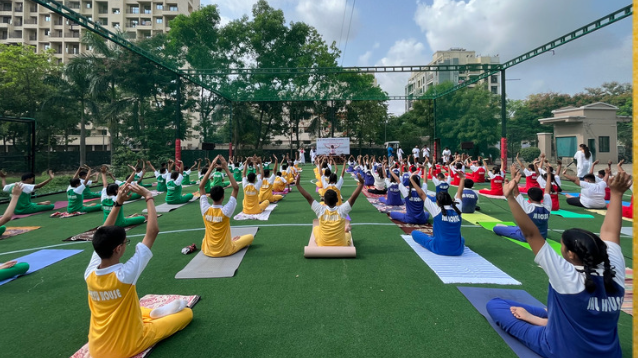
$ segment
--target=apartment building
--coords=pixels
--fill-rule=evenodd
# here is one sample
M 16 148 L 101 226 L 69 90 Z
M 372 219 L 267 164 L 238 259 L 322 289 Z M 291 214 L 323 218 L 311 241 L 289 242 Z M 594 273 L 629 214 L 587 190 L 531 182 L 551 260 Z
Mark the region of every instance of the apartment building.
M 451 82 L 455 84 L 459 84 L 471 79 L 481 74 L 481 71 L 469 71 L 461 72 L 457 71 L 435 72 L 430 71 L 426 72 L 413 72 L 409 78 L 408 83 L 405 87 L 405 95 L 417 98 L 424 94 L 429 87 L 445 82 Z M 476 55 L 475 51 L 469 51 L 463 48 L 452 48 L 446 51 L 438 51 L 434 53 L 432 61 L 427 65 L 455 65 L 478 64 L 498 64 L 500 61 L 498 56 L 486 56 Z M 500 74 L 495 74 L 488 79 L 480 80 L 478 84 L 488 83 L 488 87 L 492 93 L 496 94 L 500 93 Z M 412 108 L 413 100 L 406 100 L 405 106 L 406 112 Z M 468 87 L 474 87 L 474 84 Z
M 0 0 L 0 43 L 9 44 L 16 44 L 21 43 L 35 46 L 38 52 L 49 49 L 53 49 L 59 61 L 64 62 L 74 56 L 92 50 L 86 46 L 81 44 L 80 40 L 85 29 L 77 24 L 29 0 Z M 113 1 L 85 0 L 61 1 L 65 6 L 114 32 L 122 32 L 124 37 L 131 40 L 149 38 L 154 35 L 168 31 L 170 21 L 180 14 L 189 14 L 200 7 L 200 0 L 117 0 Z

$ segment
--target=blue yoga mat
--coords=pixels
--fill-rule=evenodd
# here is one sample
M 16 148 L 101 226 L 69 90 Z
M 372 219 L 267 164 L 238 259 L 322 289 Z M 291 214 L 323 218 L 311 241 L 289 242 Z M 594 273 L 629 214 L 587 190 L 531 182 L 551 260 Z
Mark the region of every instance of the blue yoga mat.
M 579 197 L 580 195 L 580 193 L 574 193 L 564 192 L 559 193 L 562 195 L 570 195 L 574 197 Z
M 632 204 L 631 203 L 626 201 L 622 201 L 622 206 L 627 207 L 628 207 Z M 606 203 L 608 204 L 611 202 L 608 200 L 606 200 Z
M 51 249 L 44 249 L 16 259 L 15 260 L 19 263 L 25 262 L 29 264 L 29 269 L 25 274 L 29 274 L 51 265 L 81 252 L 84 250 L 73 250 Z M 0 281 L 0 286 L 17 278 L 19 276 Z
M 537 358 L 541 357 L 527 347 L 517 339 L 507 333 L 499 327 L 496 324 L 491 318 L 486 308 L 487 302 L 494 298 L 499 298 L 516 301 L 523 304 L 545 307 L 542 303 L 537 300 L 524 290 L 483 288 L 475 287 L 461 287 L 457 287 L 460 291 L 470 302 L 487 320 L 492 327 L 503 339 L 508 346 L 521 358 Z

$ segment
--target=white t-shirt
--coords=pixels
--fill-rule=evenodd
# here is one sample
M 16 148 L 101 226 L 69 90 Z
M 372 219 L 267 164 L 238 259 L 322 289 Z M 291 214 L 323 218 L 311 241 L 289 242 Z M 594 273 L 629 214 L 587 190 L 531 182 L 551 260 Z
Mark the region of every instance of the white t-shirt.
M 428 159 L 430 155 L 430 151 L 429 148 L 424 148 L 422 152 L 423 152 L 423 156 L 426 157 L 428 157 Z
M 120 263 L 101 269 L 96 268 L 101 264 L 101 259 L 96 252 L 94 252 L 84 275 L 85 281 L 93 271 L 99 276 L 116 272 L 116 276 L 120 282 L 127 284 L 136 284 L 139 277 L 149 262 L 153 255 L 150 249 L 145 245 L 139 242 L 135 247 L 135 254 L 124 264 Z
M 400 147 L 397 151 L 398 158 L 402 158 L 404 154 L 404 152 Z
M 346 201 L 341 205 L 337 206 L 337 210 L 341 218 L 345 219 L 348 215 L 352 208 L 351 207 L 350 202 Z M 319 219 L 323 215 L 328 208 L 326 205 L 322 205 L 316 201 L 313 201 L 311 207 Z
M 372 174 L 374 178 L 374 186 L 376 190 L 384 190 L 385 188 L 385 183 L 384 179 L 380 177 L 380 176 L 377 172 L 373 172 Z
M 33 184 L 26 184 L 22 183 L 22 192 L 26 194 L 29 194 L 35 191 L 35 185 Z M 14 184 L 9 184 L 4 187 L 3 190 L 4 192 L 8 192 L 9 193 L 12 191 L 13 187 L 16 183 L 12 183 Z
M 444 161 L 447 162 L 449 161 L 451 155 L 451 151 L 449 149 L 447 150 L 443 150 L 442 155 Z
M 261 176 L 259 173 L 256 177 L 255 183 L 253 184 L 256 190 L 260 190 L 261 187 L 263 182 L 262 181 Z M 244 186 L 244 187 L 250 184 L 245 176 L 242 179 L 242 186 Z
M 520 194 L 516 198 L 516 200 L 523 209 L 527 215 L 534 211 L 536 207 L 546 207 L 544 208 L 551 212 L 552 203 L 550 194 L 544 194 L 542 204 L 537 204 L 531 203 Z
M 580 181 L 581 192 L 580 195 L 580 201 L 583 206 L 587 208 L 606 208 L 605 193 L 605 189 L 608 185 L 603 181 L 595 184 L 586 182 L 584 181 Z
M 413 156 L 418 159 L 420 152 L 419 148 L 415 147 L 412 151 Z
M 574 158 L 577 162 L 577 176 L 580 178 L 584 177 L 585 175 L 589 173 L 590 167 L 591 169 L 593 154 L 592 156 L 591 154 L 589 159 L 585 158 L 585 153 L 579 150 L 574 156 Z
M 73 190 L 75 194 L 82 194 L 85 188 L 86 187 L 82 184 L 81 184 L 77 187 L 75 187 L 75 188 L 69 185 L 67 188 L 67 193 L 69 190 Z
M 222 208 L 222 213 L 227 217 L 232 217 L 237 205 L 236 197 L 231 196 L 229 200 L 226 205 L 210 205 L 208 201 L 208 196 L 202 195 L 200 198 L 200 208 L 202 216 L 204 216 L 210 207 L 218 208 Z

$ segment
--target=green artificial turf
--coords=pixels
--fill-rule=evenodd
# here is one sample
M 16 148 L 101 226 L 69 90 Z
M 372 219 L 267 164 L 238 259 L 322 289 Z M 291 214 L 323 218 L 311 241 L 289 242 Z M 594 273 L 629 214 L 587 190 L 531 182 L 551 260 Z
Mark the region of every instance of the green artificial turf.
M 150 357 L 193 357 L 208 356 L 231 357 L 323 357 L 328 356 L 373 357 L 427 356 L 442 357 L 516 357 L 486 321 L 453 285 L 445 285 L 399 236 L 404 233 L 361 196 L 350 214 L 353 221 L 353 237 L 357 246 L 357 259 L 305 259 L 302 251 L 309 238 L 314 214 L 303 197 L 294 188 L 277 207 L 267 221 L 232 221 L 230 225 L 261 226 L 235 277 L 221 279 L 175 280 L 173 276 L 192 259 L 194 255 L 181 255 L 180 249 L 194 242 L 199 248 L 204 233 L 198 203 L 191 203 L 158 219 L 161 232 L 153 248 L 154 257 L 137 283 L 138 294 L 198 294 L 203 298 L 194 309 L 194 320 L 187 328 L 157 346 Z M 82 253 L 0 287 L 0 295 L 4 304 L 0 334 L 3 338 L 0 356 L 23 357 L 68 357 L 86 342 L 90 315 L 83 274 L 92 252 L 90 243 L 74 243 L 57 249 L 85 249 Z M 475 286 L 524 289 L 545 304 L 548 286 L 547 276 L 533 261 L 532 252 L 484 229 L 464 221 L 463 234 L 469 247 L 523 284 L 519 286 L 479 285 Z M 38 230 L 0 241 L 0 263 L 34 251 L 7 254 L 3 253 L 61 244 L 63 239 L 102 224 L 102 212 L 65 219 L 51 219 L 47 213 L 10 222 L 8 226 L 44 226 Z M 593 219 L 568 219 L 552 215 L 549 228 L 556 230 L 579 227 L 598 233 L 603 217 L 598 215 Z M 506 201 L 480 197 L 481 211 L 502 221 L 513 221 Z M 632 317 L 622 312 L 618 326 L 624 355 L 632 356 Z M 142 225 L 127 232 L 132 241 L 124 257 L 129 258 L 145 232 Z M 628 266 L 632 265 L 631 238 L 621 237 L 621 244 Z M 305 189 L 314 193 L 312 168 L 307 165 L 302 177 Z M 146 207 L 143 200 L 124 206 L 126 216 Z M 356 186 L 348 175 L 341 193 L 347 198 Z M 582 208 L 569 207 L 561 196 L 561 208 L 587 214 Z M 548 238 L 560 241 L 560 231 L 551 231 Z M 64 195 L 54 195 L 45 200 L 65 200 Z M 184 189 L 185 193 L 197 190 L 196 185 Z M 156 205 L 165 202 L 161 195 L 156 198 Z M 379 223 L 385 225 L 360 225 L 356 223 Z

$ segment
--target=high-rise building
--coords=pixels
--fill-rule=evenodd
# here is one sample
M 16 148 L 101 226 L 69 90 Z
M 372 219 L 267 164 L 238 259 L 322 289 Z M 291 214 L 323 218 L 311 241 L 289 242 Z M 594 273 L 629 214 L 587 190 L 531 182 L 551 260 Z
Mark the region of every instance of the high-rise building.
M 424 94 L 430 87 L 445 82 L 451 82 L 456 85 L 480 75 L 482 71 L 467 71 L 463 72 L 455 71 L 425 71 L 423 72 L 413 72 L 409 78 L 408 83 L 405 87 L 405 95 L 417 98 Z M 486 56 L 476 55 L 474 51 L 468 51 L 462 48 L 452 48 L 447 51 L 438 51 L 434 53 L 433 60 L 427 65 L 455 65 L 478 64 L 498 64 L 500 61 L 498 56 Z M 479 81 L 478 84 L 488 83 L 488 87 L 492 93 L 496 94 L 500 93 L 500 74 L 495 74 L 486 79 Z M 412 108 L 413 100 L 406 100 L 406 112 Z M 468 87 L 475 87 L 474 83 Z
M 88 31 L 81 26 L 29 0 L 0 0 L 0 43 L 7 44 L 16 44 L 21 43 L 35 46 L 38 52 L 48 49 L 53 49 L 57 58 L 62 62 L 66 62 L 69 58 L 90 50 L 86 45 L 82 45 L 80 40 L 83 32 Z M 114 32 L 122 32 L 124 37 L 130 40 L 149 38 L 154 35 L 168 31 L 170 21 L 180 14 L 189 14 L 200 7 L 200 0 L 119 0 L 113 1 L 101 0 L 80 0 L 64 1 L 60 0 L 65 6 Z

